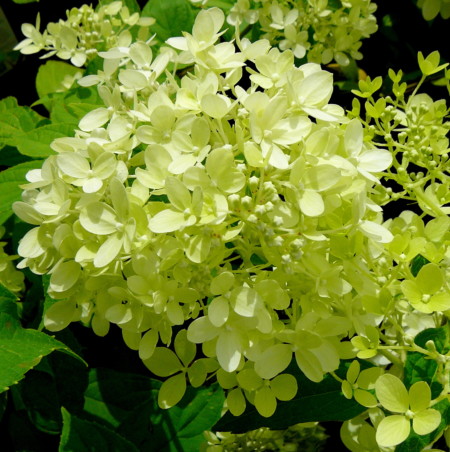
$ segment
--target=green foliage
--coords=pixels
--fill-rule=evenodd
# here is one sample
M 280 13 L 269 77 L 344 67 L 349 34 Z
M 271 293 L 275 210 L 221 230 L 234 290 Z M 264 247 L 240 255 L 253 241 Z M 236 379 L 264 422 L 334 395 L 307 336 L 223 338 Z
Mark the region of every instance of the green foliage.
M 3 392 L 23 378 L 25 373 L 37 365 L 43 357 L 54 351 L 60 350 L 72 356 L 77 359 L 83 360 L 65 345 L 44 333 L 29 329 L 23 329 L 15 318 L 3 312 L 0 315 L 0 362 L 2 362 L 2 367 L 0 370 L 0 390 Z
M 97 424 L 93 422 L 81 419 L 74 415 L 69 413 L 66 409 L 62 408 L 63 426 L 59 448 L 59 452 L 65 452 L 81 450 L 88 448 L 92 450 L 106 450 L 116 452 L 125 451 L 136 452 L 139 450 L 133 444 L 122 437 L 114 431 L 102 425 Z
M 150 28 L 151 32 L 156 34 L 159 39 L 163 42 L 174 36 L 181 36 L 182 32 L 191 29 L 194 21 L 194 13 L 188 0 L 172 0 L 168 2 L 164 0 L 151 0 L 142 8 L 142 17 L 153 17 L 156 21 Z
M 12 214 L 13 212 L 11 207 L 13 202 L 21 200 L 21 190 L 19 186 L 27 181 L 25 177 L 28 172 L 33 169 L 38 168 L 42 165 L 42 161 L 38 160 L 33 160 L 33 161 L 22 163 L 0 172 L 0 225 L 4 223 Z M 5 152 L 5 147 L 4 149 L 0 152 Z

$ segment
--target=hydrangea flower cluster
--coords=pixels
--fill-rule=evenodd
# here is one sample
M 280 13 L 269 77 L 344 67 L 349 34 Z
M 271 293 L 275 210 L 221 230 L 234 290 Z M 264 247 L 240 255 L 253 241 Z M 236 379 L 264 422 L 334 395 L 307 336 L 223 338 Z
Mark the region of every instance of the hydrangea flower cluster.
M 67 17 L 65 21 L 61 19 L 58 23 L 49 23 L 43 33 L 40 32 L 40 16 L 38 15 L 34 26 L 30 24 L 22 24 L 22 33 L 27 37 L 13 48 L 24 54 L 31 54 L 43 51 L 47 52 L 40 58 L 47 58 L 55 56 L 64 60 L 69 60 L 75 66 L 79 67 L 83 66 L 97 55 L 98 51 L 118 46 L 128 46 L 132 43 L 131 27 L 138 26 L 141 39 L 145 40 L 145 36 L 148 31 L 148 27 L 154 23 L 154 18 L 142 17 L 137 13 L 131 14 L 127 6 L 123 5 L 121 1 L 115 1 L 106 5 L 100 6 L 96 12 L 91 6 L 83 5 L 79 8 L 73 8 L 67 11 Z
M 16 215 L 35 226 L 20 242 L 21 266 L 40 274 L 51 273 L 49 294 L 58 301 L 46 313 L 45 326 L 54 332 L 74 321 L 90 322 L 96 334 L 105 335 L 111 323 L 121 326 L 126 344 L 138 351 L 145 364 L 157 375 L 168 377 L 160 392 L 160 405 L 173 406 L 184 394 L 186 374 L 193 385 L 201 385 L 212 371 L 228 393 L 228 406 L 235 415 L 245 410 L 245 396 L 264 416 L 271 416 L 278 400 L 290 400 L 296 393 L 295 377 L 283 373 L 294 355 L 301 370 L 315 382 L 338 367 L 340 359 L 353 354 L 343 338 L 359 327 L 355 310 L 351 316 L 347 308 L 369 290 L 375 296 L 380 287 L 368 277 L 368 284 L 355 275 L 367 265 L 351 249 L 389 242 L 393 235 L 381 224 L 381 210 L 366 194 L 378 182 L 377 174 L 390 166 L 391 154 L 364 141 L 363 125 L 356 119 L 349 121 L 341 107 L 328 103 L 332 89 L 332 76 L 312 62 L 295 68 L 292 50 L 281 52 L 264 40 L 252 44 L 243 39 L 238 52 L 232 43 L 216 43 L 225 18 L 221 10 L 213 9 L 199 13 L 191 35 L 169 39 L 168 44 L 181 52 L 163 51 L 153 60 L 150 47 L 141 41 L 100 54 L 105 60 L 105 78 L 89 76 L 79 82 L 85 85 L 96 84 L 106 106 L 93 110 L 82 119 L 75 137 L 56 139 L 51 146 L 57 154 L 48 158 L 41 169 L 30 171 L 22 202 L 14 204 Z M 170 60 L 195 63 L 195 70 L 178 81 L 169 74 L 165 82 L 157 82 Z M 247 90 L 240 85 L 247 60 L 255 65 Z M 179 331 L 175 339 L 175 351 L 169 350 L 174 326 Z M 206 358 L 194 360 L 199 343 Z
M 443 101 L 434 102 L 428 95 L 416 94 L 426 77 L 444 69 L 435 53 L 418 59 L 424 77 L 408 99 L 401 73 L 390 72 L 395 98 L 374 98 L 382 79 L 361 81 L 356 94 L 365 100 L 364 109 L 358 100 L 350 113 L 329 102 L 333 91 L 332 75 L 313 62 L 295 67 L 295 50 L 272 48 L 267 38 L 253 42 L 236 34 L 236 43 L 219 42 L 226 16 L 218 7 L 199 12 L 191 33 L 171 38 L 155 55 L 147 41 L 122 42 L 97 53 L 103 60 L 103 71 L 83 77 L 78 84 L 87 87 L 96 86 L 104 105 L 83 116 L 74 137 L 58 138 L 51 145 L 54 152 L 39 169 L 28 172 L 22 200 L 14 204 L 14 212 L 24 221 L 35 226 L 20 241 L 21 268 L 29 267 L 36 274 L 50 274 L 48 293 L 56 301 L 45 313 L 44 324 L 51 331 L 59 331 L 72 322 L 82 321 L 103 337 L 112 324 L 120 327 L 125 343 L 137 352 L 150 371 L 165 380 L 159 393 L 159 405 L 167 409 L 183 398 L 188 383 L 197 388 L 214 377 L 227 394 L 227 407 L 233 415 L 241 415 L 249 402 L 266 418 L 275 412 L 278 401 L 291 400 L 297 393 L 297 379 L 287 370 L 292 360 L 312 382 L 320 382 L 328 372 L 341 382 L 343 394 L 368 408 L 375 429 L 362 421 L 348 426 L 358 433 L 347 437 L 357 445 L 359 432 L 370 430 L 381 448 L 402 442 L 406 431 L 429 432 L 437 428 L 441 418 L 431 406 L 448 397 L 450 360 L 444 352 L 420 347 L 411 339 L 425 328 L 441 326 L 450 309 L 449 270 L 450 220 L 448 216 L 448 109 Z M 343 381 L 334 373 L 343 359 L 363 358 L 398 364 L 404 351 L 419 352 L 435 361 L 442 394 L 416 403 L 405 399 L 396 379 L 379 368 L 362 370 L 355 360 Z M 410 210 L 383 223 L 383 206 L 400 198 L 416 202 L 432 219 L 427 222 Z M 397 182 L 396 191 L 381 186 L 381 176 Z M 402 399 L 390 404 L 388 395 L 395 392 Z M 192 65 L 180 78 L 176 68 Z M 385 417 L 379 406 L 398 414 Z M 412 163 L 428 172 L 424 174 L 413 171 Z M 394 436 L 392 424 L 403 427 Z
M 346 66 L 350 63 L 351 59 L 358 60 L 363 57 L 360 51 L 361 41 L 377 31 L 377 25 L 375 16 L 376 4 L 368 0 L 329 1 L 325 0 L 292 1 L 286 0 L 237 0 L 227 14 L 227 23 L 237 28 L 242 24 L 259 24 L 261 33 L 260 38 L 267 39 L 282 50 L 290 49 L 296 58 L 301 59 L 306 58 L 308 62 L 327 64 L 335 61 L 342 66 Z M 190 0 L 195 4 L 200 4 L 195 0 Z M 203 5 L 208 5 L 208 1 L 203 1 Z

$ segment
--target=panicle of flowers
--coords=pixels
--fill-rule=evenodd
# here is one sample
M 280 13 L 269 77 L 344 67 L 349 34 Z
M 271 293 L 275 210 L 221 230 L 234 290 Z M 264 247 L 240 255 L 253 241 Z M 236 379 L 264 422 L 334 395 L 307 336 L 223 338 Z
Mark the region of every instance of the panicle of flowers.
M 354 112 L 349 117 L 341 107 L 329 103 L 333 88 L 332 75 L 313 62 L 297 67 L 293 51 L 273 48 L 267 40 L 218 42 L 226 16 L 218 7 L 199 12 L 191 33 L 169 39 L 156 56 L 143 40 L 99 53 L 104 60 L 103 71 L 80 79 L 81 86 L 96 86 L 104 105 L 82 117 L 74 137 L 60 138 L 51 143 L 54 152 L 39 169 L 28 172 L 22 200 L 13 205 L 16 215 L 34 226 L 19 244 L 20 268 L 28 267 L 37 274 L 50 274 L 48 293 L 57 301 L 45 313 L 44 324 L 51 331 L 59 331 L 75 320 L 90 325 L 98 336 L 107 334 L 111 324 L 119 326 L 126 344 L 137 352 L 150 371 L 164 379 L 158 398 L 160 407 L 172 407 L 183 397 L 187 383 L 197 387 L 213 376 L 227 393 L 226 405 L 233 415 L 241 415 L 249 402 L 266 418 L 275 412 L 278 402 L 293 399 L 299 384 L 288 368 L 292 360 L 311 381 L 318 382 L 338 368 L 342 359 L 372 358 L 390 350 L 393 361 L 406 328 L 424 330 L 423 314 L 433 312 L 432 322 L 441 323 L 448 305 L 448 249 L 450 241 L 445 207 L 439 207 L 439 215 L 424 227 L 421 218 L 410 213 L 384 223 L 381 205 L 389 200 L 380 185 L 381 175 L 394 172 L 396 152 L 374 144 L 374 130 Z M 372 379 L 353 370 L 343 387 L 348 397 L 354 397 L 371 406 Z M 428 261 L 415 275 L 410 269 L 419 254 Z M 175 69 L 182 64 L 193 64 L 193 70 L 179 78 Z M 424 59 L 422 65 L 432 72 L 435 60 Z M 405 105 L 417 116 L 412 99 Z M 425 238 L 415 242 L 414 231 Z
M 334 61 L 343 66 L 347 66 L 352 59 L 358 60 L 363 57 L 360 51 L 361 41 L 377 31 L 377 25 L 375 16 L 376 4 L 368 0 L 352 0 L 332 2 L 327 0 L 298 0 L 294 1 L 286 0 L 263 0 L 257 1 L 237 0 L 227 13 L 227 23 L 235 27 L 246 25 L 258 24 L 261 30 L 260 39 L 268 39 L 272 45 L 277 45 L 282 50 L 290 49 L 296 58 L 322 64 L 327 64 Z M 194 4 L 198 5 L 198 1 L 190 0 Z
M 137 26 L 142 38 L 148 31 L 148 27 L 154 23 L 154 19 L 147 17 L 142 17 L 137 13 L 131 14 L 128 8 L 120 1 L 116 1 L 103 5 L 96 10 L 91 6 L 83 5 L 79 8 L 73 8 L 67 11 L 67 20 L 62 19 L 55 23 L 49 23 L 44 31 L 40 33 L 40 18 L 38 14 L 35 25 L 26 23 L 22 25 L 22 33 L 27 37 L 13 48 L 24 54 L 31 54 L 43 51 L 47 52 L 40 58 L 47 58 L 55 56 L 64 60 L 69 60 L 75 66 L 79 67 L 84 66 L 96 56 L 99 51 L 106 50 L 113 47 L 120 46 L 129 47 L 132 39 L 130 31 L 130 27 Z

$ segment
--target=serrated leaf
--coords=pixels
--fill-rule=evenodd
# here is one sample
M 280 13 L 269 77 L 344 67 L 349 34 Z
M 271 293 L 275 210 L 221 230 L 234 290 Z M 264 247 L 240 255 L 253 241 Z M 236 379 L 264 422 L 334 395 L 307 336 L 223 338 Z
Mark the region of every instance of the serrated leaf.
M 62 408 L 63 426 L 58 452 L 69 452 L 85 450 L 92 450 L 118 452 L 128 451 L 131 452 L 138 452 L 138 449 L 129 441 L 122 437 L 114 431 L 102 425 L 79 418 L 71 414 L 64 408 Z
M 84 364 L 84 360 L 63 343 L 44 333 L 35 330 L 22 328 L 17 320 L 5 313 L 0 313 L 0 361 L 2 365 L 0 369 L 0 392 L 4 391 L 22 379 L 27 371 L 31 369 L 37 365 L 43 357 L 57 350 L 63 351 L 75 358 L 81 360 Z
M 172 0 L 169 2 L 166 0 L 151 0 L 143 7 L 141 17 L 152 17 L 157 20 L 150 28 L 151 32 L 156 34 L 161 41 L 165 41 L 171 37 L 178 36 L 182 36 L 183 31 L 191 32 L 194 21 L 194 16 L 191 5 L 188 0 Z
M 35 161 L 26 162 L 7 169 L 0 173 L 0 225 L 4 223 L 13 213 L 11 206 L 16 201 L 21 200 L 22 189 L 18 185 L 26 183 L 25 175 L 29 170 L 39 168 L 42 166 L 42 160 L 33 160 Z
M 0 148 L 6 145 L 15 146 L 15 141 L 18 136 L 35 128 L 41 121 L 45 120 L 45 118 L 34 111 L 29 107 L 15 105 L 13 106 L 15 99 L 7 98 L 0 101 Z
M 18 149 L 21 154 L 35 158 L 46 157 L 56 153 L 49 147 L 52 141 L 57 138 L 73 136 L 77 124 L 58 123 L 60 124 L 48 124 L 34 129 L 22 135 L 17 137 L 15 142 Z
M 286 372 L 295 376 L 298 386 L 297 395 L 291 400 L 287 402 L 278 402 L 276 412 L 269 418 L 264 418 L 259 414 L 254 406 L 249 406 L 241 416 L 235 417 L 228 412 L 213 427 L 212 431 L 223 431 L 235 433 L 242 433 L 265 426 L 275 430 L 281 430 L 298 423 L 328 421 L 342 421 L 351 419 L 361 413 L 366 409 L 353 400 L 346 399 L 341 391 L 341 384 L 328 374 L 320 383 L 313 383 L 301 373 L 295 363 L 291 363 Z M 350 362 L 341 362 L 339 369 L 336 373 L 344 379 Z M 367 368 L 367 363 L 363 361 L 360 367 Z
M 424 381 L 431 384 L 436 374 L 437 369 L 438 365 L 436 361 L 428 359 L 423 354 L 414 352 L 412 353 L 408 353 L 407 359 L 405 365 L 405 373 L 404 382 L 407 388 L 408 388 L 413 384 L 420 381 Z

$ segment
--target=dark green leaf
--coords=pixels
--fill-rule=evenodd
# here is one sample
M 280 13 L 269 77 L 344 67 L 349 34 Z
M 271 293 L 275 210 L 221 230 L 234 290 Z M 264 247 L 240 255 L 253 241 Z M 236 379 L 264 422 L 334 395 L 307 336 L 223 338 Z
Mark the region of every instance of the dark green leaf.
M 28 371 L 27 378 L 19 382 L 19 390 L 24 404 L 27 410 L 28 415 L 33 425 L 42 432 L 52 434 L 57 434 L 61 432 L 62 424 L 62 419 L 60 409 L 60 404 L 54 379 L 48 373 L 35 370 Z
M 438 328 L 430 328 L 423 331 L 418 334 L 415 338 L 415 343 L 421 347 L 426 349 L 426 343 L 429 341 L 433 341 L 435 345 L 438 352 L 442 354 L 446 354 L 450 349 L 450 324 L 448 323 L 442 327 Z
M 424 381 L 431 384 L 435 377 L 438 366 L 437 362 L 430 359 L 426 359 L 425 355 L 417 352 L 408 353 L 407 359 L 405 365 L 405 373 L 404 382 L 407 388 L 416 382 L 420 381 Z
M 4 169 L 26 162 L 30 160 L 30 158 L 19 153 L 16 147 L 8 146 L 4 146 L 0 151 L 0 166 Z
M 138 452 L 138 450 L 133 444 L 122 437 L 112 430 L 102 425 L 79 418 L 71 414 L 64 408 L 62 408 L 63 426 L 59 448 L 59 452 L 97 451 L 120 452 Z
M 430 261 L 420 254 L 417 254 L 412 260 L 410 264 L 410 266 L 411 272 L 414 277 L 416 277 L 422 267 L 427 264 L 431 262 Z
M 42 166 L 42 160 L 33 160 L 35 161 L 26 162 L 7 169 L 4 171 L 0 172 L 0 225 L 4 223 L 13 213 L 11 206 L 16 201 L 21 200 L 22 189 L 18 185 L 26 183 L 25 175 L 29 170 L 39 168 Z
M 19 381 L 24 377 L 25 373 L 37 365 L 43 357 L 57 350 L 63 351 L 84 362 L 83 360 L 65 345 L 47 334 L 34 330 L 22 328 L 18 321 L 13 317 L 4 313 L 0 313 L 0 362 L 3 364 L 0 368 L 0 393 Z
M 85 411 L 98 420 L 115 429 L 120 434 L 131 441 L 141 450 L 145 450 L 197 452 L 200 444 L 203 440 L 202 432 L 210 429 L 220 416 L 224 400 L 223 392 L 217 384 L 210 387 L 198 389 L 189 388 L 185 396 L 178 405 L 168 410 L 161 410 L 157 404 L 158 390 L 161 385 L 159 381 L 139 375 L 131 374 L 126 374 L 105 369 L 93 369 L 90 374 L 90 382 L 85 394 Z
M 0 313 L 5 313 L 17 320 L 18 320 L 17 302 L 17 296 L 6 288 L 6 287 L 0 284 Z
M 367 409 L 353 400 L 348 400 L 342 395 L 340 383 L 328 374 L 321 383 L 314 383 L 304 376 L 293 362 L 286 371 L 296 377 L 299 389 L 295 398 L 287 402 L 279 402 L 275 413 L 269 418 L 262 417 L 253 405 L 248 406 L 242 416 L 236 417 L 227 412 L 213 428 L 214 431 L 223 431 L 237 433 L 242 433 L 262 427 L 268 427 L 275 430 L 285 429 L 298 423 L 328 421 L 342 421 L 351 419 Z M 336 373 L 340 376 L 344 377 L 349 364 L 341 361 L 341 366 Z M 366 362 L 361 362 L 361 368 L 367 368 Z
M 142 16 L 146 17 L 149 16 L 155 18 L 156 20 L 155 24 L 150 27 L 150 31 L 156 34 L 161 41 L 165 41 L 171 37 L 182 36 L 183 31 L 191 32 L 194 21 L 194 16 L 192 7 L 188 0 L 172 0 L 169 2 L 166 0 L 150 0 L 144 7 L 142 11 Z

